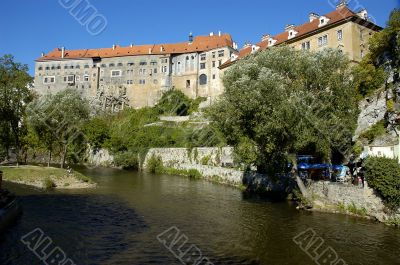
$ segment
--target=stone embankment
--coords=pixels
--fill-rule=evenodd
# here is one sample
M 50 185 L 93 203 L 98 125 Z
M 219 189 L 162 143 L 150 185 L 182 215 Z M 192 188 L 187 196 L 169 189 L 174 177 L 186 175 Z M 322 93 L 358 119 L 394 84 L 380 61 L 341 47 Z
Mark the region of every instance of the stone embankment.
M 374 190 L 366 185 L 364 188 L 348 184 L 344 184 L 321 181 L 312 183 L 308 186 L 308 190 L 313 201 L 314 210 L 332 212 L 344 213 L 373 218 L 381 222 L 389 222 L 395 220 L 400 220 L 400 209 L 396 212 L 391 211 L 385 207 L 384 203 L 380 197 L 374 192 Z

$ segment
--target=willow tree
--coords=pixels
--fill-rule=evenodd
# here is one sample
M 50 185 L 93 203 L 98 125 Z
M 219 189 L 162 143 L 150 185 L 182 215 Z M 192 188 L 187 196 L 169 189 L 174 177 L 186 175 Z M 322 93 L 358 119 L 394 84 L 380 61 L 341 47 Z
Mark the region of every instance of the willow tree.
M 239 156 L 247 163 L 255 165 L 260 172 L 284 170 L 287 164 L 289 154 L 298 153 L 304 153 L 316 155 L 325 160 L 329 160 L 333 157 L 343 157 L 350 146 L 357 119 L 357 107 L 348 58 L 338 51 L 327 49 L 317 53 L 301 51 L 286 47 L 276 47 L 256 54 L 239 61 L 226 72 L 223 80 L 225 88 L 225 92 L 217 103 L 210 110 L 210 117 L 219 128 L 226 136 L 228 143 L 235 146 Z

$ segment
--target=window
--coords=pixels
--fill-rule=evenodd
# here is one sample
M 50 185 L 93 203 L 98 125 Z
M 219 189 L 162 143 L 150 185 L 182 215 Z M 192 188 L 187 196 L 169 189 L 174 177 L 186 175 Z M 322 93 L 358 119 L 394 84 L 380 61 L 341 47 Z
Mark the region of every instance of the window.
M 224 53 L 225 54 L 224 50 L 220 50 L 219 52 L 218 50 L 218 57 L 224 57 Z
M 139 69 L 139 74 L 141 75 L 145 75 L 146 73 L 146 69 Z
M 338 40 L 342 40 L 343 38 L 343 31 L 342 30 L 338 30 L 337 33 L 337 38 Z
M 110 67 L 115 67 L 115 64 L 114 63 L 110 63 L 109 66 Z
M 122 76 L 122 71 L 120 70 L 112 70 L 111 73 L 111 77 L 118 77 Z
M 134 63 L 132 62 L 127 63 L 128 66 L 134 66 Z
M 47 66 L 45 69 L 46 70 L 50 70 L 50 67 Z
M 142 80 L 139 80 L 139 84 L 144 85 L 145 84 L 145 80 L 144 79 L 140 79 Z
M 58 65 L 57 68 L 59 71 L 61 68 L 61 66 Z
M 118 63 L 118 64 L 116 65 L 120 67 L 124 65 L 122 63 Z
M 151 61 L 150 65 L 154 65 L 152 66 L 157 65 L 157 62 L 155 61 Z
M 200 57 L 201 62 L 202 61 L 206 60 L 206 54 L 201 54 Z
M 216 75 L 214 73 L 213 76 L 212 76 L 214 80 L 216 79 Z
M 165 73 L 167 72 L 167 66 L 163 66 L 162 68 L 162 72 Z
M 45 76 L 43 80 L 43 82 L 44 84 L 55 83 L 55 76 Z
M 101 67 L 106 68 L 107 67 L 106 64 L 102 64 Z
M 190 88 L 191 87 L 191 83 L 190 80 L 186 80 L 186 88 Z
M 153 71 L 154 74 L 157 74 L 157 70 L 158 72 L 157 68 L 154 68 Z
M 302 44 L 302 50 L 310 50 L 310 41 L 308 41 L 303 43 Z
M 200 85 L 206 85 L 207 83 L 207 75 L 203 74 L 199 76 L 199 81 Z
M 214 68 L 216 66 L 216 62 L 214 60 L 212 63 L 212 67 Z
M 206 68 L 206 64 L 204 63 L 200 63 L 200 69 L 205 69 Z
M 133 80 L 127 80 L 127 84 L 133 84 Z
M 219 66 L 223 65 L 222 64 L 222 60 L 219 60 Z
M 43 69 L 44 68 L 40 66 L 38 69 L 38 71 L 42 71 Z
M 127 74 L 133 75 L 131 74 L 133 74 L 133 70 L 127 70 Z
M 67 75 L 69 76 L 64 76 L 64 82 L 67 83 L 74 83 L 75 79 L 75 76 L 73 75 Z
M 80 82 L 80 77 L 81 76 L 77 75 L 75 77 L 75 82 Z
M 216 52 L 212 52 L 212 58 L 216 58 Z
M 89 68 L 89 65 L 85 65 L 84 68 Z
M 146 61 L 142 61 L 138 64 L 142 66 L 147 65 L 147 62 Z
M 74 66 L 70 66 L 70 69 L 74 69 Z
M 79 69 L 80 69 L 80 65 L 78 65 L 74 68 Z
M 318 38 L 318 46 L 321 46 L 319 47 L 327 45 L 328 42 L 327 35 L 325 35 L 323 36 Z
M 55 70 L 55 66 L 53 66 L 52 65 L 51 70 Z
M 84 82 L 88 82 L 89 80 L 89 76 L 90 75 L 86 74 L 83 76 L 83 80 Z

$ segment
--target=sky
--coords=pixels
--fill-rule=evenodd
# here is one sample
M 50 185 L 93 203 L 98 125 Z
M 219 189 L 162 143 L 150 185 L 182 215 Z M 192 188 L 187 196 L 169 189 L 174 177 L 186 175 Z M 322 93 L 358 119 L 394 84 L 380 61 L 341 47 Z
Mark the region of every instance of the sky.
M 186 41 L 190 31 L 195 35 L 207 35 L 211 32 L 216 32 L 220 31 L 231 34 L 240 47 L 246 42 L 256 43 L 260 41 L 261 36 L 266 33 L 274 35 L 283 31 L 286 24 L 292 24 L 299 25 L 307 22 L 309 13 L 314 12 L 321 15 L 331 12 L 338 0 L 281 0 L 277 1 L 257 0 L 196 0 L 155 0 L 149 1 L 139 0 L 2 0 L 0 6 L 0 56 L 12 53 L 18 62 L 28 64 L 30 75 L 34 73 L 34 60 L 40 57 L 41 52 L 47 53 L 55 48 L 64 46 L 68 49 L 80 49 L 110 47 L 114 44 L 126 46 L 132 43 L 137 45 L 142 44 L 170 43 Z M 391 10 L 400 6 L 400 0 L 348 0 L 348 6 L 354 10 L 366 8 L 373 21 L 384 27 Z M 74 4 L 79 2 L 86 7 L 91 6 L 96 19 L 78 20 L 70 14 Z

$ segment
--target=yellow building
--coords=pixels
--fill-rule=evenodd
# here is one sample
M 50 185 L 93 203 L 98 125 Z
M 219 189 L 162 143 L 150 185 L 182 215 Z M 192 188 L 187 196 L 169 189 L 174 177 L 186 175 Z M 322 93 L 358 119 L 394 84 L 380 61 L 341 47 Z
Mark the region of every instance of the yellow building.
M 287 25 L 284 32 L 273 36 L 265 33 L 260 42 L 254 45 L 247 44 L 237 53 L 233 54 L 230 60 L 220 67 L 222 71 L 240 59 L 248 55 L 274 46 L 287 45 L 300 49 L 314 51 L 318 51 L 327 48 L 334 48 L 339 49 L 348 56 L 352 62 L 360 62 L 368 51 L 368 40 L 374 33 L 383 29 L 368 20 L 368 14 L 365 9 L 356 13 L 349 9 L 343 0 L 331 13 L 324 15 L 319 15 L 313 12 L 309 16 L 309 21 L 304 24 L 298 26 L 292 25 Z

